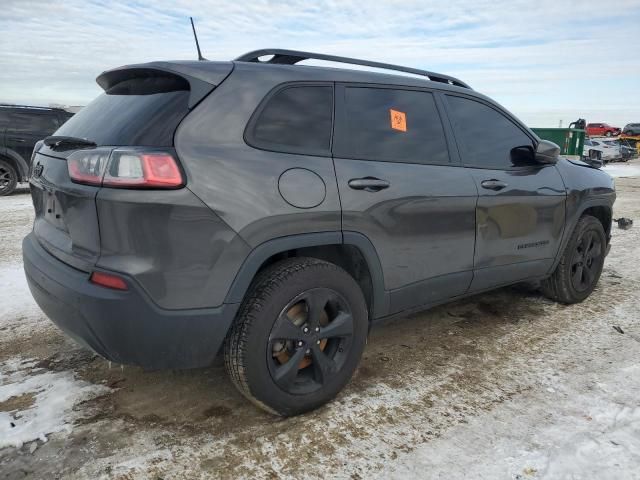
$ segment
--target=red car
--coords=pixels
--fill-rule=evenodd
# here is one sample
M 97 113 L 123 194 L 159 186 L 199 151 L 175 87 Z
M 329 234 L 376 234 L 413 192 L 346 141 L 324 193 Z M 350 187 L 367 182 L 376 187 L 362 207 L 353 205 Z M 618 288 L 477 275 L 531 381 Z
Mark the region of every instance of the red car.
M 621 132 L 621 128 L 613 127 L 605 123 L 589 123 L 586 127 L 586 131 L 587 135 L 592 136 L 604 136 L 608 137 L 615 136 L 619 135 Z

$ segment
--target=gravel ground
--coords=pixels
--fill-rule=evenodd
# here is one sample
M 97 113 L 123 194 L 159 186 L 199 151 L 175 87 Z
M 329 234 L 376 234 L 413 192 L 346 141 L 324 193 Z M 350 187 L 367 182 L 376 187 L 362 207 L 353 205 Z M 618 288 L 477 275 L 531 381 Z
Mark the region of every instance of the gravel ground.
M 356 376 L 335 402 L 312 413 L 292 419 L 279 419 L 257 410 L 236 392 L 219 363 L 205 370 L 145 372 L 137 368 L 113 365 L 75 345 L 50 324 L 30 297 L 21 268 L 20 241 L 32 226 L 32 207 L 26 191 L 0 200 L 0 478 L 107 478 L 126 479 L 197 478 L 301 478 L 584 479 L 640 479 L 640 253 L 640 224 L 629 230 L 614 230 L 613 245 L 595 294 L 580 305 L 564 306 L 548 301 L 535 292 L 520 288 L 503 289 L 440 307 L 375 328 Z M 616 169 L 618 196 L 614 215 L 640 219 L 640 179 L 626 176 L 638 174 L 638 163 Z

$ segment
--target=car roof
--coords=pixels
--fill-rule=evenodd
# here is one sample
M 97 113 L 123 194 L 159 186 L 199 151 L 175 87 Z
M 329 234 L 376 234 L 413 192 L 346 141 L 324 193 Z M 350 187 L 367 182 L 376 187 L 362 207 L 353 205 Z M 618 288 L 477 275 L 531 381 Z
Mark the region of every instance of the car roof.
M 401 74 L 384 73 L 376 71 L 329 66 L 276 64 L 239 61 L 191 61 L 178 60 L 174 61 L 160 61 L 127 65 L 103 72 L 98 78 L 99 83 L 105 78 L 117 72 L 132 69 L 155 69 L 185 75 L 217 86 L 228 74 L 230 68 L 252 72 L 255 76 L 265 75 L 271 77 L 278 77 L 280 82 L 295 81 L 318 81 L 391 85 L 419 88 L 430 88 L 465 94 L 480 98 L 495 104 L 495 101 L 469 88 L 431 80 L 422 76 L 413 75 L 409 73 Z
M 216 85 L 225 78 L 230 67 L 251 69 L 257 74 L 263 73 L 267 75 L 276 71 L 290 75 L 292 80 L 302 77 L 308 80 L 325 81 L 337 81 L 427 87 L 443 89 L 453 89 L 460 92 L 469 93 L 474 91 L 461 80 L 447 75 L 415 68 L 347 57 L 280 49 L 263 49 L 244 54 L 232 61 L 165 61 L 128 65 L 104 72 L 98 78 L 98 82 L 107 77 L 117 78 L 113 74 L 124 69 L 157 69 L 189 76 Z M 355 66 L 357 69 L 332 66 L 308 65 L 301 65 L 297 63 L 307 60 L 322 61 Z M 362 67 L 380 69 L 386 72 L 363 70 Z M 266 56 L 271 56 L 270 60 L 261 60 Z

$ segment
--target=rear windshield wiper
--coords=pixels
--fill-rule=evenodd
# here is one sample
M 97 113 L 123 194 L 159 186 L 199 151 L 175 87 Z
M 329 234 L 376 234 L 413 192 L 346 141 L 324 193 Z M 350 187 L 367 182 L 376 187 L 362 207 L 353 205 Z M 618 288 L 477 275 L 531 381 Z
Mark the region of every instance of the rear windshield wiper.
M 75 147 L 86 148 L 92 148 L 98 146 L 95 142 L 85 139 L 77 137 L 61 136 L 49 136 L 44 139 L 44 144 L 51 148 L 53 150 L 61 150 L 70 149 Z

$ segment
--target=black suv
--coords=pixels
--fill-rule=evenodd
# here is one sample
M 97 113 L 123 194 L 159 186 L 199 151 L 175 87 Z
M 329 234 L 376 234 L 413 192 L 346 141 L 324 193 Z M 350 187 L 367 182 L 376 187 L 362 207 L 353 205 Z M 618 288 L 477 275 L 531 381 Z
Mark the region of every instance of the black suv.
M 1 104 L 0 109 L 0 196 L 10 194 L 15 190 L 17 183 L 27 181 L 31 156 L 37 141 L 51 134 L 74 114 L 62 109 Z
M 109 360 L 154 369 L 208 366 L 223 349 L 227 371 L 240 391 L 258 406 L 283 416 L 314 409 L 334 397 L 348 382 L 360 360 L 372 322 L 516 282 L 541 280 L 543 293 L 565 304 L 585 300 L 597 283 L 609 245 L 614 188 L 612 177 L 579 161 L 559 159 L 557 145 L 542 140 L 506 110 L 457 79 L 432 72 L 353 59 L 285 50 L 260 50 L 228 62 L 159 62 L 122 67 L 102 73 L 96 80 L 105 92 L 36 147 L 31 187 L 36 216 L 33 231 L 23 241 L 24 266 L 32 293 L 44 312 L 66 333 Z M 413 73 L 413 77 L 295 64 L 306 59 L 328 60 Z

